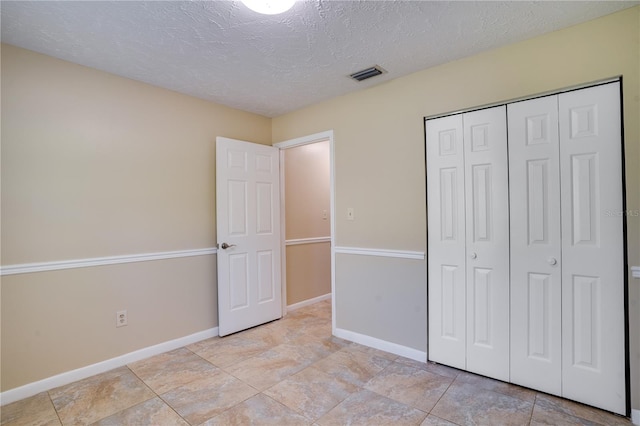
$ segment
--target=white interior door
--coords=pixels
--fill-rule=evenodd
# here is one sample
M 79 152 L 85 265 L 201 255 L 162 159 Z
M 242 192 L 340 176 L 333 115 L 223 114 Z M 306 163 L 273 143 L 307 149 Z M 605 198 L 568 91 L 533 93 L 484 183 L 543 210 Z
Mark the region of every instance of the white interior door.
M 445 364 L 462 369 L 466 369 L 466 345 L 465 230 L 464 187 L 464 158 L 462 114 L 450 116 L 426 121 L 426 152 L 428 176 L 427 182 L 428 230 L 428 268 L 429 284 L 428 288 L 429 326 L 429 360 Z
M 467 331 L 466 335 L 467 370 L 505 381 L 509 381 L 509 219 L 506 105 L 463 114 L 464 144 L 467 267 L 466 271 Z
M 511 258 L 510 270 L 511 280 L 511 331 L 510 376 L 511 382 L 561 396 L 561 353 L 561 261 L 560 189 L 558 118 L 558 96 L 549 96 L 510 104 L 508 106 L 510 216 Z
M 563 361 L 562 376 L 563 396 L 625 415 L 626 404 L 625 400 L 624 309 L 624 253 L 620 100 L 620 82 L 559 94 L 562 233 L 562 273 Z
M 218 297 L 219 335 L 223 336 L 279 318 L 282 314 L 281 281 L 280 198 L 279 150 L 273 147 L 219 137 L 216 140 L 216 186 Z

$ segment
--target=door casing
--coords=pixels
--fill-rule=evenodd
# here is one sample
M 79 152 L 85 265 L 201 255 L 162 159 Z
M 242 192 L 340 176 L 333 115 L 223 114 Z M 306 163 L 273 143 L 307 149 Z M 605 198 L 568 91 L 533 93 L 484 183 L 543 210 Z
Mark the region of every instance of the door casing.
M 282 283 L 283 317 L 287 312 L 286 299 L 286 229 L 285 225 L 286 221 L 285 206 L 284 150 L 296 147 L 329 140 L 330 158 L 330 204 L 329 221 L 330 219 L 331 275 L 332 311 L 332 333 L 336 329 L 335 298 L 335 190 L 334 133 L 332 129 L 327 131 L 321 132 L 273 144 L 273 146 L 280 149 L 280 169 L 281 231 L 281 241 Z

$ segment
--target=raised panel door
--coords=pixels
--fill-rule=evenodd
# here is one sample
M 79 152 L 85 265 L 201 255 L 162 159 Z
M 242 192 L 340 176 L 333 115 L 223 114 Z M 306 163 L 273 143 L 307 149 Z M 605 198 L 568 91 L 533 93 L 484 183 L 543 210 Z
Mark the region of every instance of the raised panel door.
M 562 228 L 562 292 L 563 342 L 562 393 L 565 397 L 621 414 L 626 414 L 624 334 L 625 330 L 624 309 L 624 256 L 622 170 L 620 103 L 620 82 L 615 82 L 559 95 L 560 150 Z
M 466 245 L 466 326 L 467 334 L 466 338 L 467 370 L 502 380 L 509 381 L 509 224 L 506 105 L 463 114 L 465 187 Z
M 425 125 L 426 136 L 428 233 L 428 270 L 429 344 L 428 359 L 462 369 L 466 368 L 465 345 L 466 341 L 465 262 L 464 163 L 462 115 L 451 116 L 427 121 Z
M 560 188 L 558 120 L 558 98 L 556 95 L 508 104 L 510 213 L 510 245 L 511 259 L 510 268 L 511 302 L 510 377 L 512 382 L 556 395 L 561 395 L 561 354 L 561 265 Z
M 219 137 L 216 141 L 216 198 L 218 250 L 217 254 L 219 335 L 223 336 L 279 318 L 282 312 L 281 290 L 280 249 L 279 150 L 273 147 Z

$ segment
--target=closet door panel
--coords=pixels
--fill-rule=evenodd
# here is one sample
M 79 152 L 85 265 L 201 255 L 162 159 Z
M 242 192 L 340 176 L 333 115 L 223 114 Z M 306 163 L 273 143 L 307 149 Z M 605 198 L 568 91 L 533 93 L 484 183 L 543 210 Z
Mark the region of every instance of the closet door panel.
M 466 368 L 465 345 L 465 327 L 466 311 L 465 298 L 465 222 L 464 199 L 464 159 L 462 115 L 456 115 L 427 121 L 426 125 L 427 183 L 428 232 L 429 253 L 428 257 L 429 335 L 428 359 L 462 369 Z
M 509 381 L 509 235 L 506 106 L 502 106 L 463 114 L 465 157 L 465 203 L 467 226 L 466 231 L 467 279 L 467 370 L 502 380 Z
M 624 296 L 624 255 L 621 132 L 619 86 L 617 82 L 559 95 L 562 229 L 563 368 L 562 372 L 563 396 L 625 415 Z
M 511 330 L 510 351 L 511 382 L 557 395 L 561 395 L 561 263 L 560 190 L 558 117 L 558 96 L 549 96 L 508 105 L 509 164 L 510 216 L 511 225 L 510 236 L 511 262 L 510 266 L 511 286 Z

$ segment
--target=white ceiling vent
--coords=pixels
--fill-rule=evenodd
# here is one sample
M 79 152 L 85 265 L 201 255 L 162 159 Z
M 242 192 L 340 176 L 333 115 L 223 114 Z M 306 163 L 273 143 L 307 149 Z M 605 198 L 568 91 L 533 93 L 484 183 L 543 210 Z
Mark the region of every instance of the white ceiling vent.
M 362 81 L 382 74 L 387 71 L 376 65 L 366 69 L 350 74 L 351 78 L 358 81 Z

